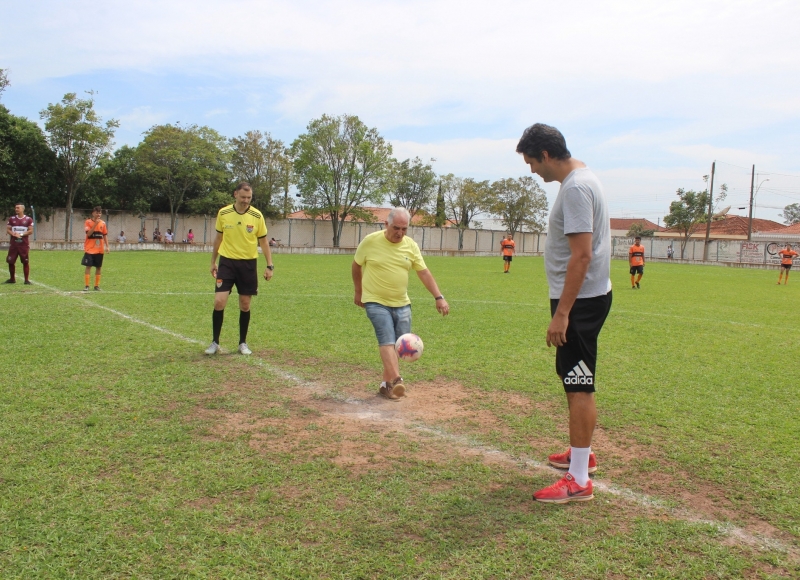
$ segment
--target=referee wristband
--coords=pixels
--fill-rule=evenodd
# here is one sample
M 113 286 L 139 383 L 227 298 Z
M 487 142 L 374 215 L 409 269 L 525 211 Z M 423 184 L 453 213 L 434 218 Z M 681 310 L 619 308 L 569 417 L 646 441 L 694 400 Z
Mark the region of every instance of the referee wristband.
M 444 297 L 443 295 L 440 295 L 435 297 L 435 301 L 441 300 L 445 298 Z

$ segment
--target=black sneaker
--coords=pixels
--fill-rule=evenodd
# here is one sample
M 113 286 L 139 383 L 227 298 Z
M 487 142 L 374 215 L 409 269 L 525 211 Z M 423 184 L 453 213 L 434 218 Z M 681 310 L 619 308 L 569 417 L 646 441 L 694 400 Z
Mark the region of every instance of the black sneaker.
M 636 288 L 639 289 L 640 289 L 640 283 L 638 282 L 636 282 Z
M 15 284 L 16 282 L 15 280 L 9 279 L 5 281 L 4 280 L 3 284 Z
M 32 282 L 28 280 L 25 280 L 24 283 L 24 285 L 32 285 Z

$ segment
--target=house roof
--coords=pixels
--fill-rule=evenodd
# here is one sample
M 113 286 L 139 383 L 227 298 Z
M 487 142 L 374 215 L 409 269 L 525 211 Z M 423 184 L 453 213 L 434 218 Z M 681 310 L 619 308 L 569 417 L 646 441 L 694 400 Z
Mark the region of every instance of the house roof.
M 789 226 L 783 225 L 779 228 L 768 230 L 761 230 L 761 233 L 791 234 L 800 234 L 800 223 L 796 223 Z
M 748 233 L 749 221 L 749 217 L 727 214 L 722 219 L 718 219 L 711 222 L 710 233 L 711 237 L 718 236 L 740 236 L 746 238 Z M 757 218 L 753 218 L 752 223 L 752 232 L 760 232 L 780 230 L 785 233 L 784 226 L 775 221 Z M 696 236 L 704 235 L 706 230 L 706 223 L 701 223 L 696 225 L 691 235 Z M 676 228 L 669 228 L 664 232 L 681 234 Z
M 388 219 L 388 215 L 392 208 L 368 207 L 364 207 L 363 209 L 370 212 L 374 216 L 373 223 L 383 223 Z M 286 217 L 290 219 L 312 219 L 305 211 L 301 210 L 290 214 Z M 426 215 L 425 213 L 420 211 L 415 214 L 412 219 L 410 225 L 421 225 Z M 320 215 L 315 219 L 329 221 L 330 215 Z M 344 221 L 361 221 L 354 219 L 352 215 L 348 215 Z
M 654 223 L 644 218 L 610 218 L 611 223 L 610 228 L 612 230 L 622 230 L 629 231 L 633 224 L 641 224 L 642 228 L 646 230 L 665 231 L 665 228 Z

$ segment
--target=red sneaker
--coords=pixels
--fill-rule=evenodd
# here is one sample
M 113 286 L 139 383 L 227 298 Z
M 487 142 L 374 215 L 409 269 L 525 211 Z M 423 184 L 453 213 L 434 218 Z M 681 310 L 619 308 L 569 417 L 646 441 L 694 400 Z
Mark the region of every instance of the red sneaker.
M 550 455 L 547 460 L 552 466 L 563 469 L 569 469 L 571 458 L 571 449 L 569 449 L 563 453 Z M 597 470 L 597 464 L 595 454 L 592 452 L 589 457 L 589 462 L 588 473 L 593 475 Z
M 533 498 L 537 501 L 545 503 L 567 503 L 573 501 L 588 501 L 593 499 L 593 484 L 590 479 L 586 486 L 582 487 L 577 484 L 569 472 L 563 478 L 554 484 L 538 491 L 533 494 Z

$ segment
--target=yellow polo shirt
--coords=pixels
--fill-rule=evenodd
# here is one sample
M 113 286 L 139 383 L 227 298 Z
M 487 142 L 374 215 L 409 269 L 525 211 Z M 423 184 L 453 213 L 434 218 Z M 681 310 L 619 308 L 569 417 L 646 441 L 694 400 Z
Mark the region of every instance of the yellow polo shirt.
M 386 239 L 383 231 L 378 231 L 366 236 L 359 245 L 353 260 L 362 267 L 362 302 L 373 302 L 392 307 L 401 307 L 411 303 L 407 293 L 409 271 L 413 268 L 417 272 L 427 268 L 418 246 L 412 238 L 405 236 L 399 243 L 393 243 Z
M 221 208 L 218 214 L 215 227 L 216 231 L 224 235 L 219 250 L 220 255 L 230 259 L 239 259 L 243 260 L 256 259 L 258 255 L 258 240 L 267 236 L 267 228 L 263 216 L 259 210 L 251 207 L 243 214 L 238 213 L 233 204 Z

